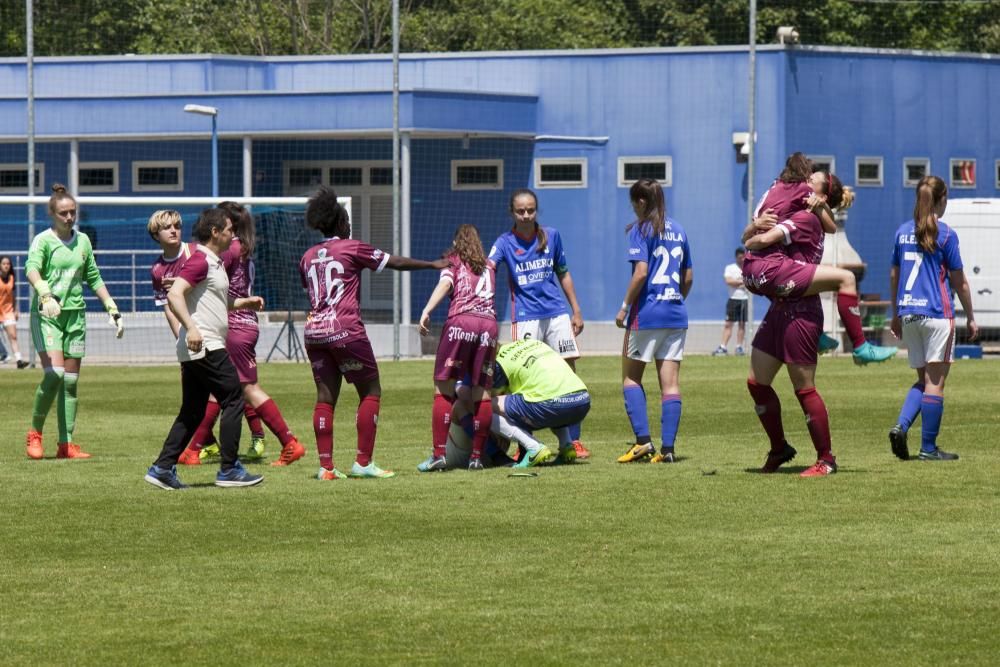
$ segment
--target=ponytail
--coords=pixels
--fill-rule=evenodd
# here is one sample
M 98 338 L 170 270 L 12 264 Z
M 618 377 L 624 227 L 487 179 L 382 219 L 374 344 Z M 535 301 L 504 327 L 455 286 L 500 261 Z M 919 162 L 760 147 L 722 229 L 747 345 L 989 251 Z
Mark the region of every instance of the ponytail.
M 643 205 L 637 221 L 628 225 L 626 231 L 632 230 L 630 229 L 638 224 L 645 237 L 644 227 L 648 224 L 652 232 L 651 237 L 659 237 L 665 229 L 666 223 L 666 207 L 662 187 L 658 181 L 647 178 L 643 178 L 636 181 L 630 188 L 630 200 L 634 205 L 641 201 Z
M 70 199 L 76 202 L 76 199 L 70 194 L 65 185 L 58 183 L 54 183 L 51 187 L 52 194 L 48 203 L 48 210 L 50 214 L 54 214 L 57 203 L 63 199 Z
M 937 210 L 941 202 L 947 195 L 947 188 L 942 179 L 936 176 L 929 175 L 922 178 L 919 182 L 916 189 L 916 200 L 913 213 L 915 232 L 919 245 L 926 253 L 933 253 L 937 248 L 938 224 Z
M 542 226 L 541 227 L 536 220 L 535 225 L 535 231 L 537 242 L 537 252 L 544 253 L 547 247 L 547 234 Z

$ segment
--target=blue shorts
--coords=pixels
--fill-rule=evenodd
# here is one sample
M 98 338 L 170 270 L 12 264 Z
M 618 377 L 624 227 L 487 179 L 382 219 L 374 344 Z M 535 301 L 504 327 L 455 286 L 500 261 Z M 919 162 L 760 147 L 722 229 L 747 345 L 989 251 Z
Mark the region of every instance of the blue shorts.
M 590 396 L 587 390 L 564 395 L 557 398 L 538 402 L 528 402 L 519 394 L 509 395 L 505 401 L 505 412 L 508 418 L 520 427 L 532 430 L 543 428 L 558 428 L 575 424 L 581 422 L 590 410 Z

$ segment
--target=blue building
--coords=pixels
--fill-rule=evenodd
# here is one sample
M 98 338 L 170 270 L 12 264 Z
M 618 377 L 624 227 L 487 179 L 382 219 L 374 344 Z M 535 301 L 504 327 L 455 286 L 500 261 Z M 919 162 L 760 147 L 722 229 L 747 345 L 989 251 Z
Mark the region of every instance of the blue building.
M 651 175 L 664 183 L 669 212 L 690 234 L 696 283 L 688 302 L 692 321 L 720 322 L 726 293 L 721 273 L 738 243 L 747 213 L 747 165 L 739 160 L 734 135 L 748 130 L 748 61 L 746 47 L 692 48 L 403 55 L 400 65 L 400 125 L 403 135 L 403 249 L 414 256 L 433 257 L 447 246 L 457 223 L 475 222 L 487 244 L 510 225 L 506 202 L 512 189 L 531 186 L 540 195 L 540 220 L 561 230 L 586 320 L 613 321 L 627 282 L 623 227 L 630 221 L 627 187 L 639 176 Z M 222 197 L 308 194 L 321 182 L 354 199 L 355 236 L 391 248 L 392 60 L 382 55 L 265 58 L 198 55 L 42 58 L 35 63 L 37 160 L 44 191 L 54 182 L 76 183 L 80 194 L 210 195 L 210 144 L 207 118 L 182 112 L 188 102 L 218 107 Z M 925 172 L 944 176 L 955 196 L 996 196 L 1000 185 L 1000 125 L 989 112 L 1000 105 L 1000 62 L 990 56 L 766 45 L 758 51 L 757 171 L 753 191 L 759 195 L 779 171 L 787 154 L 798 149 L 830 165 L 859 195 L 847 222 L 851 241 L 869 266 L 861 290 L 887 295 L 891 233 L 912 211 L 914 182 Z M 0 194 L 24 194 L 26 178 L 26 70 L 23 58 L 0 62 Z M 24 250 L 23 208 L 0 207 L 0 245 L 5 250 Z M 424 272 L 407 279 L 403 319 L 420 310 L 437 277 Z M 391 306 L 391 277 L 379 275 L 366 284 L 365 305 L 376 318 Z M 109 234 L 102 248 L 149 243 L 141 231 L 135 235 Z M 145 217 L 149 206 L 101 213 L 102 217 Z M 73 154 L 81 167 L 77 179 L 68 174 Z

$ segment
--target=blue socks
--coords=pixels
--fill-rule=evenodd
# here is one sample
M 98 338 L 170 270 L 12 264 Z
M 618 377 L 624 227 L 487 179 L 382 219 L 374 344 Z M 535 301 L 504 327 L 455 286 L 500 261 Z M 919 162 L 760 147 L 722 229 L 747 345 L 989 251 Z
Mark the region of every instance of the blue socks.
M 661 405 L 661 423 L 662 445 L 663 449 L 673 449 L 680 422 L 682 410 L 682 403 L 680 395 L 672 394 L 663 397 Z
M 637 442 L 641 444 L 650 442 L 646 400 L 644 389 L 638 385 L 623 386 L 625 409 Z
M 920 413 L 925 385 L 921 383 L 914 383 L 908 391 L 904 400 L 897 422 L 902 427 L 904 432 L 908 431 L 916 417 Z
M 921 402 L 920 407 L 922 423 L 921 426 L 921 451 L 926 452 L 932 452 L 937 449 L 936 440 L 938 434 L 943 413 L 943 404 L 944 400 L 942 396 L 924 395 Z
M 579 422 L 570 426 L 569 427 L 569 434 L 572 441 L 579 441 L 581 434 L 581 426 L 582 422 Z

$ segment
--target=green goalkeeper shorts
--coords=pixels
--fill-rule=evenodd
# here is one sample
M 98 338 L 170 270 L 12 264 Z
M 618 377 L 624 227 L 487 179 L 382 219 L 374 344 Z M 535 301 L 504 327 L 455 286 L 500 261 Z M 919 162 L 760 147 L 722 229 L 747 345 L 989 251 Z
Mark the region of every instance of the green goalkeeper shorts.
M 85 309 L 77 310 L 63 310 L 57 318 L 46 318 L 36 311 L 31 313 L 31 330 L 34 346 L 40 352 L 61 352 L 64 357 L 81 358 L 85 356 L 86 346 L 86 326 Z

